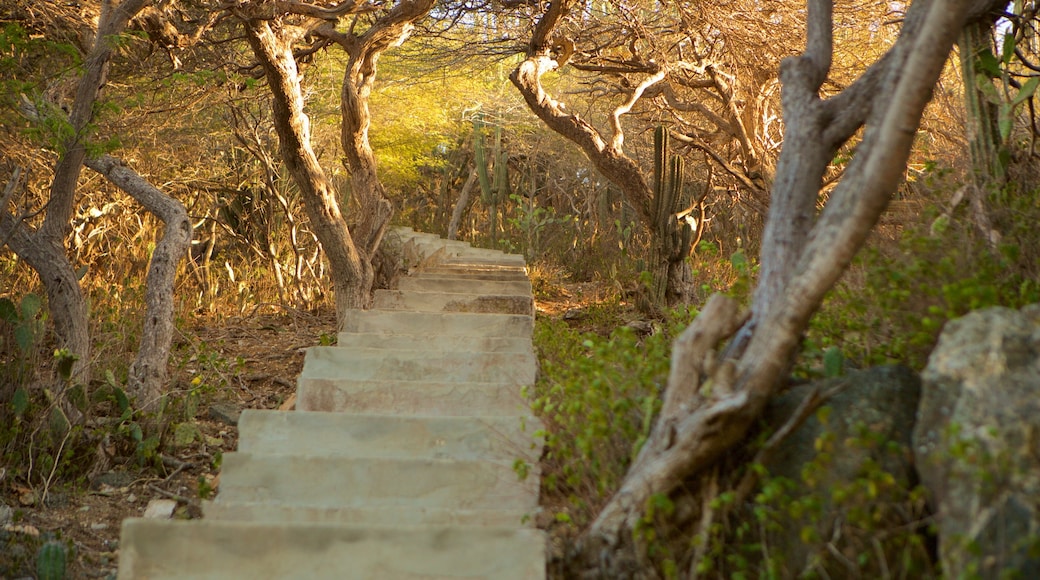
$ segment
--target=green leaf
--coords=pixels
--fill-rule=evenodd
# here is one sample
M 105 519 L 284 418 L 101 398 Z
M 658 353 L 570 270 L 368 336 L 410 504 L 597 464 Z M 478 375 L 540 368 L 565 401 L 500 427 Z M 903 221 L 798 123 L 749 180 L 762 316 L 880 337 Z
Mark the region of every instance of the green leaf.
M 59 407 L 53 407 L 49 419 L 49 428 L 53 437 L 60 441 L 71 428 L 71 425 L 64 413 Z
M 986 100 L 994 104 L 1000 104 L 1002 100 L 991 78 L 981 73 L 976 76 L 976 87 Z
M 1002 45 L 1002 61 L 1005 66 L 1009 64 L 1014 55 L 1016 43 L 1014 35 L 1010 32 L 1005 32 Z
M 25 325 L 16 326 L 14 334 L 16 342 L 19 348 L 23 353 L 28 354 L 33 346 L 34 338 L 33 327 Z
M 1012 101 L 1012 107 L 1016 106 L 1032 97 L 1040 83 L 1040 77 L 1033 77 L 1028 80 L 1019 90 Z
M 81 412 L 85 412 L 88 405 L 86 390 L 82 384 L 76 384 L 66 390 L 66 396 L 71 403 Z
M 832 346 L 823 354 L 824 371 L 826 378 L 832 378 L 837 377 L 842 375 L 844 368 L 844 355 L 838 347 Z
M 979 69 L 988 74 L 990 79 L 999 77 L 1001 76 L 1000 63 L 992 52 L 988 48 L 979 53 L 976 63 Z
M 22 298 L 20 306 L 22 313 L 22 317 L 26 320 L 35 318 L 40 311 L 42 306 L 42 300 L 39 295 L 33 293 L 29 293 Z
M 1011 112 L 1011 105 L 1006 103 L 1001 103 L 998 112 L 998 124 L 1001 141 L 1006 143 L 1009 139 L 1013 124 L 1013 118 Z
M 29 399 L 27 390 L 23 387 L 20 387 L 15 390 L 12 400 L 12 405 L 13 411 L 16 417 L 20 417 L 29 409 Z
M 66 349 L 59 349 L 55 351 L 54 356 L 59 374 L 64 380 L 69 381 L 71 378 L 74 363 L 80 359 L 79 355 L 71 353 Z
M 125 392 L 119 387 L 113 384 L 113 389 L 115 397 L 121 413 L 126 413 L 130 408 L 130 403 L 128 398 Z
M 132 423 L 129 427 L 131 438 L 136 442 L 140 443 L 143 438 L 143 433 L 140 425 L 136 423 Z
M 194 423 L 179 423 L 174 432 L 174 445 L 177 447 L 185 447 L 193 443 L 198 435 L 200 435 L 200 430 Z
M 10 299 L 6 298 L 0 298 L 0 319 L 12 324 L 18 323 L 18 312 L 13 302 Z

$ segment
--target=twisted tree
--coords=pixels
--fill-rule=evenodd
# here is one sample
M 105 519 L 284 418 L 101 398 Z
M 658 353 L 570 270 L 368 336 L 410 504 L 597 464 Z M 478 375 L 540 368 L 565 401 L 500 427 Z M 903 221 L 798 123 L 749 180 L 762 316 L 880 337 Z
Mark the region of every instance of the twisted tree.
M 300 2 L 255 2 L 236 5 L 230 9 L 243 22 L 249 43 L 265 74 L 273 97 L 273 112 L 282 158 L 302 194 L 309 218 L 330 262 L 339 319 L 350 309 L 368 307 L 374 278 L 373 259 L 392 216 L 392 207 L 378 178 L 376 159 L 369 141 L 371 119 L 369 100 L 376 77 L 378 60 L 385 51 L 404 42 L 417 21 L 429 14 L 436 0 L 415 0 L 378 5 L 346 1 L 330 6 Z M 348 56 L 340 92 L 340 133 L 346 168 L 350 172 L 351 194 L 357 202 L 358 214 L 354 224 L 349 226 L 340 208 L 339 191 L 320 164 L 311 144 L 310 120 L 304 110 L 305 102 L 297 54 L 310 55 L 333 44 L 343 49 Z
M 780 68 L 784 122 L 783 146 L 772 181 L 767 221 L 762 243 L 760 276 L 749 314 L 740 314 L 738 305 L 723 295 L 712 296 L 698 317 L 674 343 L 670 376 L 659 418 L 622 485 L 581 540 L 574 561 L 580 573 L 624 577 L 637 557 L 632 534 L 653 495 L 674 493 L 681 484 L 696 487 L 719 457 L 740 443 L 782 381 L 810 318 L 867 238 L 899 184 L 921 116 L 954 43 L 966 23 L 982 20 L 1003 4 L 994 0 L 918 0 L 908 8 L 897 42 L 850 85 L 828 97 L 822 89 L 832 71 L 834 15 L 831 1 L 809 0 L 806 21 L 806 46 L 801 55 L 785 59 Z M 586 121 L 567 111 L 541 87 L 540 76 L 559 67 L 566 43 L 559 27 L 577 3 L 561 0 L 548 5 L 535 26 L 526 57 L 512 77 L 533 111 L 552 128 L 576 142 L 606 176 L 642 196 L 644 186 L 633 161 L 619 152 L 623 137 L 618 120 L 648 88 L 663 81 L 669 69 L 660 63 L 648 63 L 643 82 L 631 89 L 629 101 L 613 114 L 613 138 L 608 142 Z M 817 212 L 821 187 L 835 153 L 862 129 L 862 138 L 853 158 L 821 211 Z

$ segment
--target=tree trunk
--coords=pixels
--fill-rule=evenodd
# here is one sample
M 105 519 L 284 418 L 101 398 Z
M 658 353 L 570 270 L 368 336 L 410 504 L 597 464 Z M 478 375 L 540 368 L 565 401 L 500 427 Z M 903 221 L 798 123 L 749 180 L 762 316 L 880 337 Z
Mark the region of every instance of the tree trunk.
M 609 141 L 594 127 L 576 114 L 568 113 L 563 105 L 546 92 L 540 79 L 545 73 L 558 69 L 559 63 L 553 58 L 552 49 L 557 32 L 570 7 L 569 1 L 551 2 L 536 25 L 526 57 L 510 74 L 510 80 L 516 86 L 530 109 L 551 129 L 580 147 L 598 171 L 622 191 L 629 203 L 634 207 L 656 243 L 665 243 L 662 238 L 672 232 L 670 228 L 660 228 L 652 207 L 654 194 L 638 164 L 623 152 L 624 135 L 619 118 L 628 113 L 645 91 L 665 77 L 664 69 L 652 74 L 632 90 L 627 101 L 614 109 L 611 115 L 612 134 Z M 684 259 L 669 263 L 665 271 L 670 278 L 674 272 L 675 280 L 669 279 L 667 285 L 679 296 L 687 296 L 689 289 L 683 286 L 683 281 L 694 278 L 688 262 Z
M 852 86 L 829 100 L 819 101 L 815 90 L 826 77 L 831 47 L 831 2 L 814 0 L 809 3 L 807 48 L 804 54 L 783 64 L 785 120 L 793 126 L 789 139 L 816 139 L 829 147 L 837 147 L 866 120 L 865 135 L 848 170 L 811 230 L 800 232 L 771 225 L 772 236 L 785 244 L 785 251 L 764 253 L 762 258 L 789 264 L 786 272 L 770 264 L 782 281 L 756 297 L 753 313 L 760 320 L 735 358 L 716 358 L 715 348 L 740 322 L 723 298 L 714 298 L 674 345 L 671 371 L 660 418 L 622 485 L 582 539 L 579 553 L 588 566 L 606 573 L 617 573 L 632 552 L 619 553 L 616 548 L 631 541 L 633 530 L 652 495 L 670 493 L 711 466 L 718 457 L 742 441 L 777 386 L 813 313 L 867 238 L 901 178 L 920 119 L 954 41 L 970 10 L 977 13 L 1000 6 L 991 0 L 938 2 L 923 0 L 912 3 L 897 44 Z M 802 215 L 806 197 L 815 200 L 821 156 L 815 144 L 785 139 L 773 199 L 774 206 L 785 203 L 796 207 L 771 209 L 769 220 Z M 806 188 L 799 191 L 779 191 L 791 187 Z
M 108 155 L 86 161 L 87 166 L 104 176 L 164 222 L 165 226 L 163 235 L 153 251 L 146 280 L 146 309 L 141 341 L 135 361 L 130 367 L 127 388 L 129 395 L 135 398 L 138 408 L 148 411 L 157 411 L 162 396 L 166 394 L 167 368 L 174 331 L 174 288 L 178 264 L 188 252 L 192 238 L 192 224 L 183 204 L 159 190 L 119 160 Z
M 107 70 L 115 45 L 111 38 L 122 33 L 130 20 L 147 4 L 147 0 L 124 0 L 118 4 L 103 2 L 97 31 L 91 51 L 84 60 L 83 71 L 67 121 L 70 126 L 70 137 L 61 145 L 43 221 L 39 228 L 33 231 L 19 219 L 7 213 L 6 208 L 0 208 L 0 226 L 12 249 L 38 273 L 47 293 L 49 309 L 58 345 L 76 358 L 72 368 L 72 382 L 88 386 L 91 379 L 90 359 L 89 310 L 74 268 L 65 251 L 65 240 L 70 232 L 77 186 L 86 154 L 87 128 L 93 117 L 96 102 L 107 77 Z M 56 376 L 58 402 L 72 421 L 81 420 L 81 414 L 65 399 L 64 389 L 69 386 Z M 57 113 L 37 110 L 39 116 Z M 36 117 L 33 122 L 43 121 L 42 117 Z
M 303 110 L 304 104 L 296 63 L 289 42 L 274 33 L 270 23 L 263 20 L 246 20 L 247 39 L 264 69 L 273 95 L 273 116 L 280 143 L 280 151 L 286 166 L 300 190 L 310 221 L 330 263 L 336 302 L 337 318 L 341 326 L 348 310 L 367 307 L 373 275 L 369 257 L 358 250 L 339 208 L 336 189 L 321 167 L 310 143 L 309 119 Z
M 369 141 L 368 133 L 371 121 L 369 100 L 376 77 L 378 61 L 383 52 L 392 47 L 401 45 L 410 35 L 415 22 L 427 16 L 437 0 L 410 0 L 400 2 L 378 19 L 361 36 L 343 35 L 327 28 L 318 30 L 319 34 L 326 34 L 344 48 L 350 57 L 345 70 L 341 90 L 341 142 L 351 179 L 352 193 L 360 207 L 359 221 L 355 228 L 357 244 L 371 257 L 376 252 L 392 216 L 393 209 L 378 178 L 376 160 Z
M 346 164 L 351 176 L 351 192 L 359 207 L 359 221 L 353 229 L 358 243 L 367 256 L 375 255 L 393 213 L 393 209 L 378 178 L 376 160 L 370 144 L 368 134 L 371 118 L 368 102 L 375 77 L 375 65 L 378 55 L 362 54 L 360 59 L 353 54 L 343 80 L 341 94 L 341 143 L 345 154 Z
M 341 324 L 348 309 L 368 307 L 375 274 L 371 260 L 379 247 L 393 212 L 377 173 L 377 164 L 368 137 L 370 122 L 369 99 L 375 79 L 378 59 L 384 51 L 403 42 L 409 34 L 415 21 L 428 15 L 436 0 L 413 0 L 399 2 L 372 23 L 362 35 L 339 32 L 335 25 L 337 18 L 367 9 L 364 5 L 348 3 L 325 9 L 302 5 L 285 6 L 308 16 L 319 15 L 324 22 L 309 32 L 340 45 L 349 55 L 341 89 L 341 142 L 351 179 L 352 194 L 359 204 L 358 222 L 351 231 L 341 214 L 334 186 L 320 166 L 310 144 L 309 120 L 303 110 L 304 104 L 297 67 L 291 44 L 299 30 L 284 29 L 262 15 L 249 16 L 246 5 L 235 10 L 245 23 L 249 43 L 264 69 L 273 95 L 273 113 L 283 159 L 301 190 L 308 214 L 331 265 L 339 319 Z
M 461 221 L 462 215 L 468 205 L 469 199 L 477 180 L 477 172 L 474 170 L 467 179 L 460 192 L 459 199 L 455 205 L 447 231 L 446 236 L 448 240 L 456 240 L 458 229 Z

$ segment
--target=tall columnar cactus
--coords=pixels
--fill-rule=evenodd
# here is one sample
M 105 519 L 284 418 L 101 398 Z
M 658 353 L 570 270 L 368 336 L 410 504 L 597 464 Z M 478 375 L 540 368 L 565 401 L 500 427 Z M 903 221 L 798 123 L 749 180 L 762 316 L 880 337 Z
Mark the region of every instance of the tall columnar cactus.
M 996 73 L 983 65 L 983 54 L 995 61 L 990 48 L 992 44 L 989 27 L 980 23 L 967 25 L 962 32 L 958 41 L 967 116 L 968 134 L 972 162 L 977 182 L 1001 181 L 1005 178 L 1006 149 L 1003 145 L 998 128 L 998 107 L 1000 98 L 996 104 L 987 97 L 986 84 L 992 89 L 992 77 Z M 990 91 L 993 97 L 997 96 L 995 89 Z
M 498 205 L 501 200 L 507 199 L 509 194 L 508 175 L 508 155 L 502 147 L 502 126 L 495 126 L 495 139 L 492 147 L 489 152 L 485 140 L 485 124 L 479 115 L 474 121 L 474 159 L 482 194 L 482 198 L 488 210 L 489 218 L 490 236 L 493 244 L 497 244 L 497 234 L 498 226 L 497 221 Z M 493 166 L 493 175 L 489 168 L 489 156 Z
M 688 281 L 681 280 L 682 263 L 689 254 L 692 241 L 692 230 L 677 220 L 676 215 L 689 202 L 688 195 L 684 191 L 684 160 L 680 157 L 669 157 L 668 131 L 662 126 L 657 126 L 654 136 L 654 152 L 653 197 L 651 201 L 651 214 L 653 219 L 652 266 L 652 277 L 651 298 L 657 306 L 664 307 L 676 298 L 686 293 L 680 287 Z

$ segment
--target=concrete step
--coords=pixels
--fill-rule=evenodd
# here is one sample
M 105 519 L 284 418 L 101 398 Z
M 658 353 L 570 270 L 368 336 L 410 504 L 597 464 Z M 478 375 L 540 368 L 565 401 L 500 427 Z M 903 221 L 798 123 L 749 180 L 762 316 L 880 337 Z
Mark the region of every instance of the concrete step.
M 405 243 L 423 252 L 430 254 L 444 249 L 448 254 L 466 257 L 497 258 L 508 255 L 499 250 L 480 248 L 475 248 L 466 242 L 445 240 L 441 239 L 430 239 L 414 238 Z
M 301 378 L 298 382 L 296 409 L 304 411 L 391 414 L 407 416 L 466 416 L 477 415 L 528 416 L 531 409 L 521 393 L 521 386 L 507 383 L 443 383 L 339 380 Z
M 354 310 L 347 313 L 344 320 L 343 332 L 379 333 L 384 334 L 427 334 L 435 341 L 441 336 L 472 336 L 531 337 L 533 330 L 533 317 L 524 315 L 473 313 L 428 313 L 375 310 L 364 311 Z
M 539 580 L 545 577 L 545 536 L 539 530 L 477 527 L 385 527 L 311 523 L 300 524 L 218 521 L 191 522 L 147 519 L 128 519 L 123 522 L 118 578 L 122 580 L 143 579 L 157 580 L 178 579 L 208 580 L 247 579 L 371 580 L 398 579 Z
M 323 509 L 400 507 L 451 509 L 502 509 L 533 510 L 538 506 L 539 478 L 529 476 L 521 481 L 512 466 L 489 462 L 443 459 L 419 459 L 328 457 L 280 455 L 261 455 L 233 452 L 223 455 L 218 501 L 257 503 Z
M 512 416 L 480 416 L 452 417 L 283 411 L 244 410 L 239 420 L 239 452 L 257 455 L 337 456 L 418 459 L 439 459 L 480 460 L 511 466 L 517 458 L 535 465 L 541 455 L 542 441 L 533 434 L 542 427 L 537 418 Z
M 491 256 L 482 256 L 478 254 L 464 255 L 456 257 L 449 256 L 443 262 L 437 265 L 444 265 L 451 266 L 456 265 L 479 266 L 503 266 L 526 267 L 526 261 L 522 255 L 516 254 L 507 254 Z
M 497 270 L 491 269 L 454 267 L 444 268 L 435 266 L 418 270 L 410 277 L 417 278 L 445 278 L 465 280 L 510 281 L 528 281 L 527 273 L 520 271 Z
M 520 337 L 442 336 L 431 339 L 430 334 L 389 334 L 345 332 L 338 334 L 337 345 L 344 348 L 365 348 L 399 350 L 414 350 L 468 352 L 514 352 L 533 353 L 533 347 L 530 338 Z
M 499 295 L 530 295 L 532 291 L 530 280 L 494 281 L 461 279 L 449 276 L 439 277 L 420 275 L 402 278 L 398 280 L 398 290 L 405 291 L 434 292 L 461 293 Z
M 428 312 L 468 312 L 519 314 L 534 315 L 534 302 L 530 294 L 522 295 L 497 295 L 391 290 L 376 290 L 374 297 L 373 307 L 377 309 L 392 310 L 404 310 Z
M 461 510 L 457 509 L 402 507 L 377 508 L 361 507 L 331 508 L 319 508 L 277 504 L 221 501 L 219 497 L 217 501 L 205 502 L 202 507 L 205 519 L 228 521 L 257 521 L 295 523 L 311 522 L 359 525 L 447 526 L 534 527 L 534 514 L 531 510 L 514 509 Z
M 537 373 L 537 358 L 531 353 L 477 353 L 410 351 L 388 351 L 381 349 L 351 349 L 335 346 L 308 347 L 300 377 L 304 379 L 335 379 L 445 382 L 449 381 L 470 382 L 500 382 L 525 385 L 533 384 Z
M 488 272 L 528 274 L 526 265 L 522 266 L 509 264 L 474 264 L 470 265 L 455 263 L 453 264 L 441 264 L 428 266 L 423 270 L 436 269 L 450 271 L 466 270 Z

